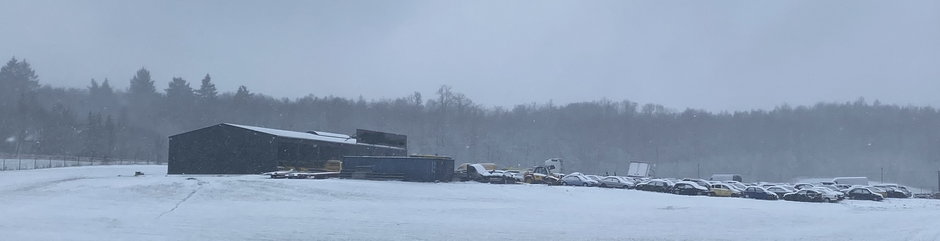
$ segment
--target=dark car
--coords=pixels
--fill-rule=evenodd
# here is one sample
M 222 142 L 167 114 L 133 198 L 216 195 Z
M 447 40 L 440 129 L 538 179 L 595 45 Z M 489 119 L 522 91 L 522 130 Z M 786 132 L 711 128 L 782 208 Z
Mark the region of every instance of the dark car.
M 636 185 L 637 190 L 647 191 L 662 192 L 672 192 L 672 183 L 666 180 L 658 179 L 654 179 L 649 181 L 641 183 Z
M 798 183 L 793 186 L 795 189 L 800 190 L 808 188 L 811 188 L 815 186 L 813 184 L 805 183 Z
M 685 195 L 706 195 L 709 193 L 709 189 L 701 186 L 694 182 L 686 181 L 682 181 L 675 184 L 672 189 L 674 194 Z
M 885 190 L 887 195 L 886 197 L 889 198 L 908 198 L 912 197 L 912 193 L 904 187 L 902 186 L 895 185 L 891 184 L 893 185 L 876 185 L 874 186 Z
M 847 198 L 857 200 L 866 200 L 881 201 L 885 198 L 880 194 L 873 192 L 867 188 L 854 188 L 846 192 Z
M 789 201 L 813 202 L 825 202 L 825 199 L 823 198 L 823 194 L 818 191 L 814 190 L 805 189 L 792 193 L 784 194 L 783 199 Z
M 742 193 L 742 197 L 748 198 L 768 200 L 778 200 L 778 195 L 761 187 L 752 186 L 746 188 Z
M 774 193 L 777 194 L 778 198 L 782 198 L 785 194 L 791 193 L 797 191 L 794 189 L 788 189 L 787 187 L 781 186 L 771 186 L 765 188 L 766 190 Z

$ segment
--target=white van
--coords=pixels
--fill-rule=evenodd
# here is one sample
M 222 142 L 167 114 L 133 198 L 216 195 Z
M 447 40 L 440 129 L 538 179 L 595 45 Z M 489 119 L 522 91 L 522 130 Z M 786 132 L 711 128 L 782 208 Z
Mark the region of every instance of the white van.
M 741 176 L 736 174 L 713 174 L 710 178 L 709 180 L 714 181 L 721 181 L 723 182 L 728 181 L 732 181 L 743 182 L 743 180 Z
M 834 178 L 832 182 L 833 182 L 837 184 L 856 185 L 868 186 L 869 185 L 869 181 L 867 177 L 836 177 L 838 178 Z

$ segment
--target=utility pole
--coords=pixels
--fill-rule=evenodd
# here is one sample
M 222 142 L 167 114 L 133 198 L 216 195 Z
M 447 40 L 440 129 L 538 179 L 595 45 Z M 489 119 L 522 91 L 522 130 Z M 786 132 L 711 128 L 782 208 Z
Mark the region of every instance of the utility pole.
M 22 161 L 20 158 L 19 153 L 20 152 L 21 138 L 16 138 L 15 156 L 18 161 L 17 169 L 15 170 L 20 170 Z
M 881 167 L 881 182 L 883 185 L 884 181 L 884 169 L 885 168 Z

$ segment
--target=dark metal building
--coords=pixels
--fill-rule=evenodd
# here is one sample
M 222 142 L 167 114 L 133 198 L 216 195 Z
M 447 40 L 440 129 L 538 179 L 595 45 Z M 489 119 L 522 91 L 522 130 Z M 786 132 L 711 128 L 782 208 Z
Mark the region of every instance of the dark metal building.
M 317 131 L 303 132 L 290 131 L 225 123 L 187 132 L 169 137 L 168 174 L 254 174 L 275 171 L 280 167 L 296 168 L 319 167 L 329 160 L 342 160 L 343 156 L 407 156 L 406 136 L 401 135 L 363 130 L 356 130 L 360 134 L 365 134 L 362 140 L 351 136 Z
M 408 181 L 431 182 L 439 181 L 442 182 L 448 182 L 452 180 L 454 173 L 454 160 L 448 157 L 416 156 L 347 156 L 343 158 L 343 168 L 341 176 L 353 178 L 376 179 L 396 179 Z

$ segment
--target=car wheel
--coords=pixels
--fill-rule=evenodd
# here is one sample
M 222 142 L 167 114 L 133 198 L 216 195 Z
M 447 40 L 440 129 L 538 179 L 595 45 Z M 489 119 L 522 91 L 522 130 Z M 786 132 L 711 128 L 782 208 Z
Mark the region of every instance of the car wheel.
M 828 203 L 832 202 L 830 198 L 824 198 L 823 200 L 824 202 Z
M 744 198 L 749 198 L 751 197 L 747 194 L 743 195 Z
M 582 186 L 587 187 L 590 185 L 587 183 L 583 183 Z

